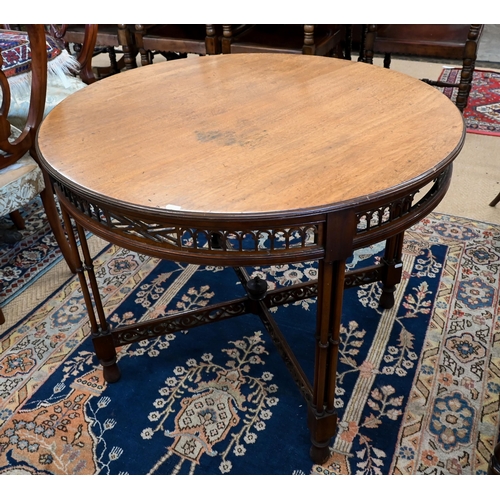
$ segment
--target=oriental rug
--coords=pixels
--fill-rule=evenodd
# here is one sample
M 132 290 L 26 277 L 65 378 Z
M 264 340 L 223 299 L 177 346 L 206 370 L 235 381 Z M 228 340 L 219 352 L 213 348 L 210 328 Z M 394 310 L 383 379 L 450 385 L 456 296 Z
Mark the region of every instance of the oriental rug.
M 484 474 L 499 433 L 500 356 L 499 292 L 500 274 L 500 226 L 433 213 L 406 233 L 404 248 L 404 272 L 393 309 L 383 311 L 376 306 L 380 288 L 377 283 L 345 291 L 336 406 L 339 416 L 339 431 L 332 443 L 333 455 L 324 466 L 313 465 L 308 458 L 309 444 L 305 403 L 258 317 L 244 316 L 124 346 L 118 354 L 122 377 L 116 384 L 106 384 L 93 350 L 79 281 L 71 279 L 0 337 L 0 474 L 110 475 L 233 474 L 340 474 L 469 475 Z M 164 262 L 109 245 L 96 258 L 95 267 L 108 319 L 113 327 L 194 308 L 243 295 L 233 269 Z M 315 299 L 306 299 L 272 311 L 311 380 L 314 350 Z M 249 269 L 267 280 L 272 288 L 316 278 L 316 263 L 308 263 Z M 380 247 L 358 251 L 348 266 L 374 263 Z
M 468 104 L 463 114 L 467 129 L 467 132 L 472 133 L 495 136 L 500 136 L 500 73 L 492 71 L 479 70 L 475 70 L 473 74 L 473 79 L 472 88 L 469 97 Z M 444 68 L 439 80 L 445 82 L 454 83 L 458 83 L 460 79 L 460 69 L 456 68 Z M 458 92 L 458 88 L 446 88 L 440 90 L 454 101 Z
M 0 307 L 7 304 L 63 258 L 57 243 L 48 223 L 41 200 L 38 195 L 28 204 L 19 210 L 25 221 L 26 228 L 21 231 L 24 239 L 14 244 L 7 244 L 0 241 Z M 12 221 L 6 216 L 0 218 L 0 227 L 13 227 Z

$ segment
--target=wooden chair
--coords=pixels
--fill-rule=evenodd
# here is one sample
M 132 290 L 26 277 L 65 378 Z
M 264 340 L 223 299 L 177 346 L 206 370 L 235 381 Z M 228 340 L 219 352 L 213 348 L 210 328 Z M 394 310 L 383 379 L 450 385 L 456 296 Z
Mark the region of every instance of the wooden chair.
M 9 81 L 3 70 L 0 70 L 0 87 L 2 91 L 2 99 L 0 109 L 0 216 L 10 214 L 15 225 L 20 229 L 24 229 L 24 222 L 18 210 L 36 196 L 40 194 L 48 221 L 64 256 L 69 260 L 69 246 L 62 227 L 54 200 L 54 196 L 48 176 L 40 169 L 35 148 L 35 136 L 43 117 L 47 82 L 47 57 L 45 33 L 43 25 L 27 25 L 27 32 L 29 36 L 31 50 L 31 88 L 29 112 L 25 126 L 22 130 L 15 128 L 8 119 L 11 93 Z M 5 321 L 4 315 L 0 312 L 0 324 Z M 0 67 L 4 63 L 0 56 Z
M 59 25 L 51 24 L 48 31 L 51 36 L 61 41 L 69 52 L 72 43 L 78 59 L 82 64 L 82 71 L 80 75 L 85 83 L 89 84 L 98 79 L 118 73 L 123 69 L 132 69 L 137 67 L 136 59 L 137 51 L 131 26 L 124 24 L 111 25 L 105 24 L 94 25 L 74 24 L 65 24 Z M 92 66 L 92 58 L 101 53 L 108 53 L 110 61 L 110 67 L 101 68 Z M 118 53 L 122 53 L 121 57 L 117 59 Z M 87 52 L 92 49 L 92 54 Z M 96 37 L 93 41 L 91 37 Z
M 85 39 L 80 52 L 77 57 L 71 54 L 54 38 L 47 34 L 47 46 L 56 47 L 60 55 L 55 59 L 49 61 L 48 68 L 47 88 L 45 101 L 44 116 L 49 112 L 61 101 L 73 93 L 87 86 L 86 79 L 89 83 L 95 80 L 91 71 L 91 63 L 98 25 L 85 25 Z M 15 91 L 10 105 L 9 118 L 10 122 L 18 128 L 23 129 L 29 111 L 30 101 L 29 91 L 23 92 Z M 62 60 L 62 64 L 57 62 Z
M 483 25 L 442 25 L 437 24 L 431 25 L 402 25 L 391 24 L 389 25 L 368 25 L 364 46 L 365 62 L 372 64 L 374 54 L 384 54 L 384 67 L 389 68 L 391 63 L 391 56 L 395 54 L 423 59 L 455 60 L 462 61 L 460 80 L 457 84 L 446 83 L 428 79 L 421 79 L 426 83 L 439 87 L 455 87 L 459 89 L 456 99 L 456 104 L 461 113 L 465 109 L 472 86 L 473 73 L 477 56 L 478 45 L 483 31 Z
M 155 54 L 161 54 L 168 60 L 186 57 L 188 53 L 202 55 L 214 55 L 220 53 L 220 26 L 212 25 L 146 25 L 136 24 L 134 33 L 136 46 L 141 55 L 141 65 L 147 65 L 152 63 Z
M 368 25 L 366 31 L 364 52 L 365 56 L 365 62 L 372 64 L 374 54 L 384 54 L 384 67 L 390 68 L 392 54 L 415 57 L 422 59 L 461 60 L 462 64 L 459 83 L 455 84 L 440 82 L 423 78 L 422 81 L 437 87 L 456 87 L 458 91 L 455 103 L 462 114 L 467 105 L 470 92 L 472 87 L 473 73 L 477 56 L 477 52 L 484 25 L 476 24 L 474 25 Z M 500 201 L 500 192 L 489 205 L 495 207 Z
M 222 48 L 222 53 L 275 52 L 327 56 L 334 56 L 343 57 L 342 50 L 342 38 L 343 34 L 341 25 L 284 25 L 223 25 Z
M 29 77 L 30 85 L 26 99 L 20 99 L 21 104 L 27 103 L 27 109 L 21 106 L 12 111 L 13 104 L 19 100 L 10 97 L 19 92 L 19 84 L 12 83 L 14 78 L 8 78 L 3 68 L 4 62 L 0 55 L 0 86 L 1 90 L 0 117 L 0 216 L 10 215 L 16 229 L 8 229 L 0 231 L 0 237 L 6 242 L 16 242 L 23 236 L 18 232 L 26 227 L 19 210 L 36 196 L 40 195 L 47 218 L 63 256 L 72 272 L 77 271 L 71 255 L 71 249 L 58 213 L 50 180 L 46 172 L 40 168 L 40 163 L 35 147 L 35 139 L 40 123 L 48 110 L 47 84 L 49 77 L 47 58 L 47 41 L 44 25 L 26 25 L 26 33 L 18 32 L 29 37 L 30 53 L 30 72 Z M 62 93 L 58 90 L 49 104 L 54 106 L 73 91 L 86 85 L 77 77 L 71 77 L 80 82 L 77 87 L 67 86 Z M 88 49 L 86 43 L 91 45 L 95 41 L 96 25 L 87 25 L 86 33 L 89 37 L 84 41 L 85 53 L 92 54 L 92 47 Z M 0 312 L 0 325 L 5 321 L 4 315 Z

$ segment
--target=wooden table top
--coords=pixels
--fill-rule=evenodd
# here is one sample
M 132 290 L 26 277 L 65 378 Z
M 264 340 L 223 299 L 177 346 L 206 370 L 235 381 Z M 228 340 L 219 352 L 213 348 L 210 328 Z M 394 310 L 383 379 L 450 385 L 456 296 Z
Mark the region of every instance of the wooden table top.
M 430 176 L 458 155 L 466 135 L 462 116 L 452 102 L 437 90 L 404 74 L 366 64 L 325 57 L 275 54 L 232 54 L 170 61 L 128 71 L 93 84 L 67 98 L 51 112 L 41 125 L 38 137 L 38 150 L 49 173 L 84 192 L 109 201 L 151 209 L 158 208 L 200 214 L 298 213 L 316 207 L 321 210 L 375 198 Z

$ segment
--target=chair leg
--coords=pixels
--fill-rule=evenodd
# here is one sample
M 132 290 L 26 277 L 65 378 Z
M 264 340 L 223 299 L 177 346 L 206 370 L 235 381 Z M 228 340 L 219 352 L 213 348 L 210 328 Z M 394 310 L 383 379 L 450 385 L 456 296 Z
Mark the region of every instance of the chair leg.
M 374 48 L 374 44 L 376 36 L 377 29 L 377 25 L 367 25 L 365 34 L 364 38 L 363 57 L 363 61 L 369 64 L 373 64 Z
M 498 202 L 500 202 L 500 192 L 489 205 L 489 206 L 494 207 L 495 207 Z
M 10 213 L 9 216 L 14 224 L 18 230 L 22 230 L 26 228 L 25 223 L 23 218 L 18 209 L 15 211 Z
M 152 64 L 152 55 L 151 51 L 147 51 L 144 47 L 143 37 L 146 31 L 144 25 L 135 25 L 135 44 L 140 54 L 141 58 L 141 66 L 145 66 L 151 64 Z
M 384 68 L 389 69 L 390 69 L 391 61 L 391 54 L 389 53 L 385 53 L 383 64 Z
M 118 28 L 117 33 L 119 45 L 121 45 L 124 56 L 124 63 L 127 70 L 136 68 L 137 66 L 136 57 L 138 52 L 136 48 L 135 43 L 133 39 L 133 35 L 129 29 L 126 24 L 118 24 Z
M 363 24 L 361 25 L 360 42 L 358 57 L 357 61 L 360 62 L 365 62 L 365 53 L 366 43 L 367 25 Z
M 473 75 L 477 56 L 479 32 L 480 32 L 481 25 L 471 25 L 466 43 L 464 49 L 463 62 L 458 89 L 458 93 L 456 99 L 456 104 L 462 114 L 468 103 L 468 98 L 472 87 Z
M 3 312 L 0 307 L 0 325 L 5 323 L 5 318 Z

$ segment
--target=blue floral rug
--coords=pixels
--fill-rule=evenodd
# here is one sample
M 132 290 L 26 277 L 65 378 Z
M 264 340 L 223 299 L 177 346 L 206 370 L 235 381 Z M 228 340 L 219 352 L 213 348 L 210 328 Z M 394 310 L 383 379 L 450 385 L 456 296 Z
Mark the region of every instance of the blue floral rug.
M 48 224 L 40 197 L 36 196 L 28 205 L 19 210 L 25 221 L 26 228 L 21 231 L 24 239 L 14 244 L 7 244 L 0 241 L 0 307 L 6 305 L 23 291 L 35 280 L 44 274 L 62 259 L 56 240 Z M 14 227 L 9 217 L 0 217 L 0 227 Z
M 0 473 L 74 474 L 206 474 L 422 474 L 484 474 L 499 433 L 500 357 L 499 289 L 500 277 L 500 227 L 435 213 L 407 232 L 404 248 L 404 274 L 391 311 L 377 308 L 380 286 L 375 284 L 345 291 L 336 403 L 340 421 L 331 459 L 321 467 L 309 462 L 309 438 L 304 401 L 258 317 L 244 316 L 123 347 L 119 350 L 120 382 L 107 385 L 94 355 L 79 281 L 71 279 L 0 338 Z M 96 259 L 95 265 L 107 315 L 113 327 L 242 296 L 242 289 L 233 270 L 164 262 L 109 245 Z M 273 315 L 311 379 L 312 375 L 316 302 L 310 298 L 274 310 Z M 273 266 L 248 270 L 268 280 L 271 287 L 287 285 L 315 278 L 315 262 L 296 265 Z M 378 246 L 356 254 L 351 266 L 368 263 L 377 258 Z

